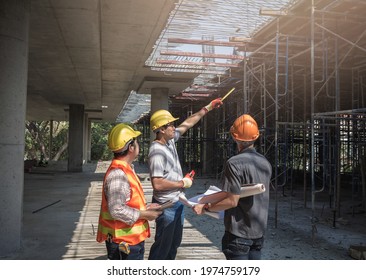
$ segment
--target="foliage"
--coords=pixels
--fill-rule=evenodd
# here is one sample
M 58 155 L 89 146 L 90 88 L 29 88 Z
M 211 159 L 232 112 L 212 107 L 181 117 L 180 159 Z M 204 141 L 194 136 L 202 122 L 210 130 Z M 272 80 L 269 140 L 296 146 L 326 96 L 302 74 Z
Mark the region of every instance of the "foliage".
M 108 123 L 92 123 L 91 130 L 91 160 L 108 160 L 112 159 L 113 155 L 111 151 L 108 148 L 108 134 L 111 129 L 113 125 L 114 124 Z
M 69 123 L 65 121 L 53 121 L 52 126 L 52 143 L 51 160 L 49 151 L 50 143 L 50 121 L 26 121 L 25 126 L 26 127 L 25 134 L 25 152 L 24 159 L 34 159 L 38 161 L 50 161 L 67 160 L 68 156 L 68 129 Z M 112 154 L 109 150 L 107 145 L 108 133 L 113 125 L 109 123 L 91 123 L 91 160 L 108 160 L 112 158 Z
M 45 160 L 46 161 L 50 160 L 50 155 L 49 151 L 50 143 L 50 121 L 26 121 L 25 126 L 26 127 L 25 134 L 25 154 L 24 158 L 27 159 Z M 53 121 L 52 136 L 52 143 L 51 160 L 67 159 L 68 130 L 68 122 L 57 121 Z

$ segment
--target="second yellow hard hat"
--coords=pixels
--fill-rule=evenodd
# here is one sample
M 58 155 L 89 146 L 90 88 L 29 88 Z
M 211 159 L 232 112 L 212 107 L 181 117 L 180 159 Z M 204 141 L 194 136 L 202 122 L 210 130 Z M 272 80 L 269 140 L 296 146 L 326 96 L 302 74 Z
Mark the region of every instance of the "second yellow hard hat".
M 166 110 L 159 110 L 155 112 L 154 112 L 151 117 L 150 120 L 150 129 L 154 131 L 167 124 L 175 121 L 179 119 L 172 116 L 170 112 Z

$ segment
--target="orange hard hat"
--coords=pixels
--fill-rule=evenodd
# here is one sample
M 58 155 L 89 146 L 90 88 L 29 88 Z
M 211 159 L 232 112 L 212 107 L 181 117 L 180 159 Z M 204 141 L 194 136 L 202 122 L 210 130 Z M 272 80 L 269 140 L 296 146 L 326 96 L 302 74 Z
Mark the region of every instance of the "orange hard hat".
M 244 114 L 237 118 L 233 124 L 230 129 L 230 132 L 232 136 L 235 140 L 242 141 L 252 141 L 256 140 L 259 136 L 259 132 L 257 123 L 256 122 L 251 116 L 247 114 Z

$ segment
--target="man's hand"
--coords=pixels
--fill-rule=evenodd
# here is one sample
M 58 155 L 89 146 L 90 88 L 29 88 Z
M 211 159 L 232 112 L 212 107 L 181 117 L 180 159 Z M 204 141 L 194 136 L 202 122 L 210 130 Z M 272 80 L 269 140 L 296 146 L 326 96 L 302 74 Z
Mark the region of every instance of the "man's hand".
M 183 188 L 187 188 L 191 187 L 195 173 L 195 172 L 193 169 L 192 171 L 186 174 L 182 181 L 183 181 Z
M 141 210 L 140 213 L 140 219 L 145 219 L 150 221 L 155 220 L 158 216 L 162 214 L 162 211 L 160 210 L 153 210 L 153 208 L 152 208 L 145 210 Z
M 146 208 L 148 210 L 155 210 L 159 208 L 160 208 L 160 204 L 156 203 L 151 203 L 147 205 Z
M 212 100 L 209 104 L 202 108 L 208 112 L 212 110 L 213 109 L 218 108 L 224 103 L 221 100 L 221 98 L 217 98 L 217 99 Z
M 205 213 L 205 204 L 197 204 L 192 207 L 192 208 L 194 212 L 198 215 L 201 215 Z
M 186 175 L 182 180 L 183 182 L 183 188 L 190 188 L 192 185 L 192 179 Z

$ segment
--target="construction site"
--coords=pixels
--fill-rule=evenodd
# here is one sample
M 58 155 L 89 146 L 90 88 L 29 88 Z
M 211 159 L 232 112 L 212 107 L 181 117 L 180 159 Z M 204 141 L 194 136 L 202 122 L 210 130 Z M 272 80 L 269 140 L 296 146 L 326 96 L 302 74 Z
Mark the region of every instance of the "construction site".
M 252 115 L 260 127 L 260 136 L 255 148 L 269 160 L 273 168 L 269 221 L 263 255 L 264 259 L 366 259 L 366 0 L 317 0 L 239 1 L 209 0 L 156 1 L 154 8 L 149 1 L 119 1 L 96 0 L 88 4 L 77 1 L 30 1 L 29 23 L 28 64 L 24 111 L 25 120 L 70 120 L 69 162 L 50 163 L 48 167 L 35 167 L 29 172 L 19 171 L 20 187 L 4 193 L 5 210 L 1 210 L 1 236 L 9 236 L 13 231 L 18 250 L 9 247 L 9 238 L 0 237 L 0 259 L 106 259 L 105 246 L 94 241 L 99 211 L 101 188 L 108 162 L 90 162 L 90 122 L 104 121 L 129 123 L 142 132 L 140 143 L 140 155 L 136 168 L 148 197 L 152 197 L 147 162 L 148 150 L 152 139 L 149 121 L 152 113 L 158 109 L 168 109 L 181 122 L 216 98 L 225 98 L 221 107 L 211 112 L 184 135 L 177 145 L 183 172 L 195 169 L 197 178 L 186 196 L 202 193 L 211 185 L 219 186 L 225 161 L 238 152 L 229 131 L 236 118 L 244 113 Z M 207 217 L 197 217 L 187 208 L 183 244 L 176 259 L 225 259 L 220 249 L 224 222 Z M 56 25 L 62 39 L 59 43 L 74 66 L 51 67 L 59 53 L 51 51 L 52 28 L 45 31 L 43 26 L 49 21 Z M 88 30 L 86 21 L 82 24 L 73 17 L 90 8 L 96 34 L 89 34 L 94 45 L 84 49 L 78 46 L 91 44 L 86 34 L 85 42 L 70 31 L 77 26 L 78 31 Z M 18 208 L 19 228 L 9 222 L 8 215 L 14 205 Z M 0 148 L 6 160 L 12 157 L 13 166 L 17 165 L 5 142 Z M 44 255 L 56 233 L 59 238 L 53 244 L 55 252 Z M 16 183 L 10 177 L 1 184 L 2 190 Z M 51 224 L 59 232 L 51 234 L 43 229 Z M 154 25 L 153 29 L 139 28 L 139 24 Z M 71 121 L 76 119 L 76 127 L 71 132 Z M 147 44 L 140 46 L 142 34 Z M 99 58 L 93 58 L 95 46 Z M 11 92 L 13 84 L 3 89 Z M 10 10 L 19 8 L 5 4 Z M 4 176 L 8 170 L 4 167 L 1 172 Z M 77 121 L 81 110 L 82 121 Z M 152 238 L 146 245 L 148 251 Z M 21 197 L 12 194 L 15 190 Z M 15 116 L 9 111 L 9 118 Z

